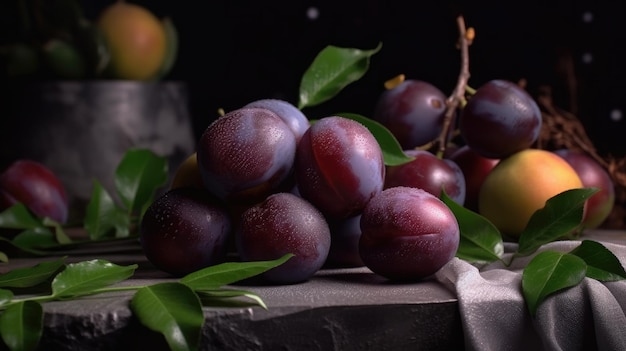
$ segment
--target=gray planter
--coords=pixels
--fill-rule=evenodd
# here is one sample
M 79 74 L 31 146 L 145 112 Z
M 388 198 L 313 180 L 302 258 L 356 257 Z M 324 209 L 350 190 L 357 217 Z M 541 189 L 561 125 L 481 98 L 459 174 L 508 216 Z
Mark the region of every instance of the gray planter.
M 94 81 L 90 82 L 62 82 L 34 83 L 11 87 L 2 93 L 5 99 L 0 100 L 0 115 L 2 119 L 0 130 L 0 161 L 4 169 L 10 162 L 19 158 L 28 158 L 42 162 L 57 174 L 66 187 L 70 200 L 71 214 L 82 216 L 93 186 L 93 179 L 98 179 L 111 194 L 115 196 L 114 179 L 115 169 L 126 151 L 132 147 L 146 148 L 168 158 L 170 169 L 170 179 L 178 164 L 195 150 L 195 142 L 189 110 L 186 85 L 179 82 Z

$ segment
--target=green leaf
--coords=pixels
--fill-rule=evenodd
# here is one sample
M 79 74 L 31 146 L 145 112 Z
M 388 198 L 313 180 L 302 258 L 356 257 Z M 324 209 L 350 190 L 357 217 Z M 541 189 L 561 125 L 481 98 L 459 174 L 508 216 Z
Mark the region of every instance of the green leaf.
M 580 226 L 584 212 L 584 206 L 587 199 L 599 190 L 595 188 L 581 188 L 568 190 L 554 196 L 546 201 L 546 205 L 541 209 L 537 210 L 531 217 L 526 227 L 520 235 L 517 255 L 528 255 L 533 253 L 540 247 L 545 244 L 564 237 L 573 232 L 576 228 Z
M 23 288 L 32 287 L 44 282 L 54 276 L 65 264 L 65 258 L 60 258 L 60 259 L 49 261 L 39 263 L 31 267 L 16 268 L 4 274 L 0 275 L 0 288 Z
M 572 254 L 553 251 L 545 251 L 538 254 L 531 260 L 523 271 L 522 280 L 522 288 L 526 303 L 532 316 L 534 316 L 539 305 L 544 301 L 546 297 L 560 290 L 577 285 L 582 281 L 586 274 L 586 270 L 587 266 L 582 259 Z
M 84 222 L 84 227 L 90 239 L 95 240 L 101 239 L 105 237 L 110 233 L 117 228 L 126 226 L 128 223 L 127 217 L 123 210 L 116 205 L 113 199 L 99 181 L 94 180 L 93 187 L 90 200 L 87 206 Z M 116 237 L 122 237 L 118 235 Z
M 355 120 L 365 126 L 373 135 L 379 144 L 382 151 L 385 165 L 390 166 L 394 166 L 403 164 L 411 161 L 415 158 L 406 155 L 395 137 L 385 126 L 378 122 L 360 115 L 352 113 L 339 113 L 335 115 Z
M 118 212 L 118 214 L 115 226 L 115 237 L 118 238 L 125 238 L 130 237 L 131 233 L 130 231 L 131 221 L 131 217 L 128 216 L 121 212 Z
M 13 351 L 24 350 L 35 350 L 39 343 L 43 330 L 43 308 L 39 302 L 31 301 L 23 301 L 7 307 L 5 311 L 0 314 L 0 334 L 5 344 Z
M 460 205 L 453 200 L 442 190 L 441 197 L 442 201 L 448 206 L 455 216 L 457 220 L 461 234 L 459 247 L 455 256 L 470 262 L 492 262 L 501 258 L 504 252 L 504 247 L 501 234 L 497 228 L 489 221 L 485 218 Z
M 45 217 L 40 219 L 34 214 L 22 203 L 18 203 L 0 213 L 0 227 L 15 229 L 22 229 L 24 230 L 14 237 L 11 241 L 12 246 L 23 251 L 30 251 L 30 253 L 36 253 L 30 249 L 54 246 L 60 243 L 64 244 L 72 241 L 65 233 L 61 224 L 49 218 Z M 54 232 L 49 229 L 51 226 L 54 230 Z
M 14 295 L 12 291 L 7 289 L 0 289 L 0 307 L 1 307 L 7 304 L 13 300 Z
M 369 68 L 370 58 L 382 48 L 382 42 L 375 49 L 369 50 L 362 50 L 351 48 L 344 48 L 333 46 L 328 46 L 318 53 L 313 62 L 304 73 L 300 85 L 298 108 L 301 109 L 308 106 L 314 106 L 326 101 L 337 95 L 341 90 L 351 83 L 359 79 L 366 73 Z
M 0 262 L 7 263 L 9 260 L 8 255 L 4 252 L 0 252 Z
M 608 249 L 605 246 L 598 242 L 590 240 L 583 240 L 579 246 L 570 252 L 572 254 L 584 260 L 587 265 L 587 270 L 586 275 L 587 277 L 602 281 L 613 281 L 626 279 L 626 271 L 617 257 Z
M 116 188 L 122 201 L 129 213 L 135 213 L 140 211 L 147 203 L 151 202 L 158 188 L 166 184 L 168 175 L 168 165 L 166 157 L 159 156 L 147 149 L 130 149 L 126 153 L 116 169 L 115 176 L 115 180 Z
M 261 298 L 255 293 L 243 290 L 219 289 L 217 290 L 199 290 L 194 292 L 198 295 L 203 306 L 218 307 L 242 307 L 259 306 L 267 310 L 267 307 Z M 252 301 L 243 301 L 237 298 L 240 297 L 245 297 Z
M 166 282 L 143 287 L 136 292 L 131 301 L 131 308 L 142 324 L 152 330 L 164 335 L 171 350 L 178 351 L 198 349 L 201 330 L 204 323 L 204 316 L 199 298 L 188 286 L 175 282 Z
M 60 244 L 68 244 L 72 242 L 72 240 L 67 235 L 64 230 L 62 225 L 58 222 L 48 217 L 44 217 L 42 222 L 46 227 L 50 227 L 54 228 L 54 237 L 56 242 Z
M 96 293 L 98 289 L 105 287 L 124 280 L 133 275 L 133 274 L 138 265 L 120 266 L 104 260 L 96 259 L 93 260 L 70 264 L 61 272 L 56 276 L 52 282 L 52 294 L 54 298 L 67 298 Z
M 48 253 L 47 251 L 26 247 L 22 247 L 14 242 L 10 239 L 0 236 L 0 248 L 5 251 L 15 254 L 16 253 L 20 253 L 29 255 L 34 256 L 38 256 L 47 255 Z M 7 259 L 8 261 L 8 256 Z
M 79 22 L 74 32 L 76 44 L 84 55 L 84 57 L 88 70 L 88 78 L 95 78 L 100 76 L 111 60 L 111 53 L 101 30 L 96 24 L 84 18 L 82 18 Z
M 46 227 L 38 227 L 31 229 L 27 229 L 23 231 L 18 234 L 12 239 L 12 243 L 18 247 L 25 249 L 41 249 L 51 247 L 58 245 L 54 233 Z
M 39 227 L 43 226 L 42 221 L 29 210 L 23 203 L 17 203 L 0 213 L 0 227 L 6 228 L 17 229 L 30 229 Z
M 194 290 L 210 290 L 218 288 L 224 285 L 234 283 L 257 275 L 269 270 L 282 264 L 295 255 L 287 254 L 277 260 L 263 261 L 241 262 L 227 262 L 207 267 L 189 274 L 181 278 L 179 282 L 188 286 Z

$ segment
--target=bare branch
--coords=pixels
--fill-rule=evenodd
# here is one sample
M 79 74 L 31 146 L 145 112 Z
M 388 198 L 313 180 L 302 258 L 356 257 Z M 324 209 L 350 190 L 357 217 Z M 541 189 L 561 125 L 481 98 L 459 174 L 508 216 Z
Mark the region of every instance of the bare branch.
M 438 146 L 437 157 L 442 158 L 445 152 L 452 122 L 460 105 L 464 100 L 466 87 L 470 76 L 469 67 L 469 46 L 474 38 L 475 34 L 473 28 L 466 29 L 465 21 L 462 15 L 457 18 L 457 24 L 459 31 L 459 39 L 458 44 L 461 55 L 461 67 L 456 86 L 451 94 L 446 101 L 447 107 L 444 118 L 442 131 L 438 138 Z

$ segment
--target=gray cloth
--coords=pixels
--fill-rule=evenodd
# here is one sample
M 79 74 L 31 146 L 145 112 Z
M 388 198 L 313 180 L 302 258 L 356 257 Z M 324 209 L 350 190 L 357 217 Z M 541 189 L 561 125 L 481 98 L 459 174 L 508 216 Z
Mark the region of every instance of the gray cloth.
M 469 350 L 626 350 L 626 280 L 611 282 L 601 282 L 586 277 L 578 286 L 560 291 L 550 296 L 539 306 L 535 318 L 530 317 L 521 289 L 522 270 L 537 253 L 547 250 L 569 252 L 581 243 L 572 240 L 546 244 L 531 256 L 515 259 L 509 268 L 500 262 L 479 266 L 455 258 L 435 274 L 435 278 L 457 294 L 465 337 L 465 346 Z M 626 245 L 599 241 L 619 258 L 622 266 L 626 266 Z M 509 263 L 511 254 L 516 249 L 515 244 L 506 244 L 504 261 Z

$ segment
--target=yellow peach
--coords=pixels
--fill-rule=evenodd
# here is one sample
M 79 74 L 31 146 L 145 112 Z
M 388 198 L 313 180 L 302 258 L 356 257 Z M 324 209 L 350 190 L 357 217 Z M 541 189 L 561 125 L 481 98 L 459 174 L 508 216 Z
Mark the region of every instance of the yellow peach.
M 110 65 L 107 70 L 111 78 L 133 80 L 147 80 L 155 76 L 164 62 L 167 52 L 167 42 L 166 31 L 162 23 L 154 14 L 144 7 L 121 0 L 115 2 L 104 9 L 98 18 L 97 26 L 101 31 L 110 51 Z
M 174 174 L 170 189 L 181 187 L 189 186 L 198 188 L 202 188 L 204 187 L 198 167 L 196 153 L 194 152 L 185 159 L 178 167 Z
M 518 238 L 534 212 L 544 207 L 548 199 L 564 191 L 583 187 L 581 180 L 575 170 L 562 158 L 553 152 L 545 150 L 531 148 L 520 151 L 500 161 L 486 177 L 479 193 L 479 213 L 493 223 L 503 234 L 514 239 Z

